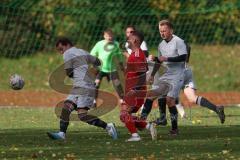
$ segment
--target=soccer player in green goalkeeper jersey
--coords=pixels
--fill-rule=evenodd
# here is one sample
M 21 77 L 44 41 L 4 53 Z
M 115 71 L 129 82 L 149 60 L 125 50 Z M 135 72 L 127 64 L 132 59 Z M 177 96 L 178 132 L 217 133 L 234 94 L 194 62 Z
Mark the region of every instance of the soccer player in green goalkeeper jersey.
M 114 40 L 114 35 L 112 30 L 110 29 L 106 29 L 103 33 L 103 35 L 104 39 L 96 43 L 94 47 L 92 49 L 90 53 L 92 55 L 100 59 L 100 60 L 102 64 L 99 68 L 99 71 L 96 77 L 95 83 L 96 87 L 97 90 L 100 88 L 100 85 L 103 77 L 106 77 L 108 81 L 112 81 L 114 87 L 120 98 L 120 102 L 122 102 L 123 96 L 124 94 L 122 86 L 119 79 L 119 75 L 117 70 L 118 66 L 119 66 L 122 71 L 124 70 L 123 63 L 123 55 L 120 50 L 119 44 L 118 42 Z M 96 107 L 96 100 L 98 96 L 98 91 L 96 93 L 96 94 L 94 103 Z

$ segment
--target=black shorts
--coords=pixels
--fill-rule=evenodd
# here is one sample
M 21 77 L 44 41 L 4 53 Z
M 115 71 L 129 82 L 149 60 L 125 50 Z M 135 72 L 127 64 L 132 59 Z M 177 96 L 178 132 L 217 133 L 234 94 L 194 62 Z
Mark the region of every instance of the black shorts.
M 119 79 L 119 76 L 117 71 L 106 73 L 108 72 L 103 72 L 101 71 L 97 74 L 96 79 L 102 80 L 103 77 L 106 77 L 108 81 L 113 80 Z

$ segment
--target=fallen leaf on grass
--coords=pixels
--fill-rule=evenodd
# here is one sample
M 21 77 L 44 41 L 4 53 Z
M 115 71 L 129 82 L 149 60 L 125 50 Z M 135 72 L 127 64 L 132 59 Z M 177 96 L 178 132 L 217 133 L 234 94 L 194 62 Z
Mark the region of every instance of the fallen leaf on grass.
M 222 154 L 227 154 L 231 151 L 228 150 L 222 150 Z

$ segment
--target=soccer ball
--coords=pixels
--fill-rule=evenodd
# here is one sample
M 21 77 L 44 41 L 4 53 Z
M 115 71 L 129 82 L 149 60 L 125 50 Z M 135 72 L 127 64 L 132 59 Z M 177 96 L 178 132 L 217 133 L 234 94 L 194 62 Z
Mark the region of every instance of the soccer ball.
M 10 79 L 10 84 L 11 88 L 15 90 L 19 90 L 23 88 L 25 83 L 23 78 L 19 75 L 17 74 L 15 74 L 11 76 Z

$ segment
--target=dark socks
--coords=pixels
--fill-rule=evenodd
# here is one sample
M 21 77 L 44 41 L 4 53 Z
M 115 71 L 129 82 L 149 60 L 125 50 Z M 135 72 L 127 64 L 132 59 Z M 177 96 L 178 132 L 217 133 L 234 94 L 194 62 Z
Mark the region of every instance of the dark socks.
M 63 121 L 65 120 L 60 120 L 60 131 L 66 133 L 69 123 L 70 122 Z
M 176 107 L 177 106 L 171 106 L 173 107 L 169 107 L 170 116 L 171 118 L 172 130 L 174 130 L 178 129 L 178 121 L 177 123 L 178 117 L 178 113 Z
M 88 115 L 87 113 L 80 113 L 82 114 L 78 114 L 78 116 L 80 120 L 89 124 L 92 125 L 103 128 L 104 129 L 106 129 L 107 125 L 108 124 L 97 117 L 92 115 Z
M 166 98 L 159 98 L 158 101 L 160 116 L 162 118 L 166 118 Z
M 141 114 L 141 118 L 145 118 L 146 119 L 148 115 L 151 111 L 153 102 L 154 101 L 150 99 L 146 99 L 146 101 L 145 101 L 143 109 Z
M 71 113 L 74 109 L 74 105 L 73 103 L 69 101 L 65 101 L 64 104 L 64 106 L 63 106 L 60 118 L 60 131 L 66 133 L 69 123 L 69 118 Z
M 200 96 L 199 95 L 196 101 L 196 104 L 199 105 L 203 107 L 205 107 L 209 109 L 215 111 L 213 112 L 217 112 L 217 106 L 212 103 L 205 98 Z

